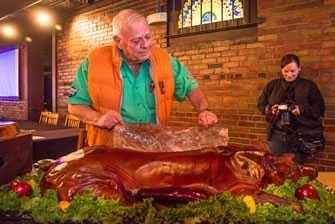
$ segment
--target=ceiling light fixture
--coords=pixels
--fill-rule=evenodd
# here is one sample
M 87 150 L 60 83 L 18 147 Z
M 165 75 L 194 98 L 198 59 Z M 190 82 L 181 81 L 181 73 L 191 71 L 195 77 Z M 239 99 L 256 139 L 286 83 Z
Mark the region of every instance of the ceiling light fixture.
M 50 13 L 49 13 L 45 11 L 39 11 L 37 12 L 36 13 L 36 18 L 38 23 L 43 26 L 48 26 L 52 24 L 52 19 Z
M 36 1 L 24 7 L 17 10 L 16 11 L 4 16 L 0 18 L 0 21 L 4 21 L 8 19 L 9 18 L 15 17 L 16 16 L 22 12 L 23 12 L 28 9 L 42 2 L 44 0 L 40 0 Z
M 17 34 L 16 30 L 13 26 L 9 25 L 6 25 L 2 27 L 2 32 L 4 36 L 8 38 L 12 38 L 16 36 Z

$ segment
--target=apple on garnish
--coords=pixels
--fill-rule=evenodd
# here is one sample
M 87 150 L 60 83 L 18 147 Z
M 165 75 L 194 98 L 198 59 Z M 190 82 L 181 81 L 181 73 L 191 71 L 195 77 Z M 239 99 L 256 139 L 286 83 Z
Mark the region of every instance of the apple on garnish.
M 305 184 L 302 186 L 297 188 L 295 192 L 295 197 L 300 200 L 303 200 L 307 198 L 310 199 L 319 199 L 319 194 L 316 188 L 313 186 L 309 184 Z
M 27 196 L 31 193 L 32 189 L 30 185 L 27 182 L 23 181 L 13 181 L 12 183 L 11 181 L 10 187 L 11 191 L 15 192 L 19 197 Z

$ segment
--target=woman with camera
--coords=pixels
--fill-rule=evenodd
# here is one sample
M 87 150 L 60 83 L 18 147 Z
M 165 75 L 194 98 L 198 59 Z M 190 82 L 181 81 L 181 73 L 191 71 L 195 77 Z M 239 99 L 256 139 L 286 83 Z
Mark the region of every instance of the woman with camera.
M 303 163 L 308 154 L 312 154 L 324 148 L 324 144 L 322 120 L 325 110 L 325 103 L 320 91 L 314 82 L 300 77 L 301 68 L 298 56 L 291 54 L 286 54 L 281 60 L 281 69 L 282 77 L 269 82 L 264 89 L 258 100 L 258 108 L 266 117 L 268 124 L 268 144 L 273 154 L 291 153 L 295 153 L 295 160 L 299 163 Z

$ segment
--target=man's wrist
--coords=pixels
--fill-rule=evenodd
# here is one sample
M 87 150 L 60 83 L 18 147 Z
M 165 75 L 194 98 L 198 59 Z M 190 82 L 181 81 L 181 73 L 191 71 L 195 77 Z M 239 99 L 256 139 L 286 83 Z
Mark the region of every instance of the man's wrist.
M 95 113 L 92 113 L 88 119 L 89 119 L 88 123 L 90 123 L 94 125 L 99 126 L 98 121 L 99 123 L 99 121 L 102 116 L 102 114 L 96 111 L 93 112 Z
M 206 111 L 210 111 L 210 109 L 209 108 L 206 108 L 199 110 L 198 113 L 199 114 Z

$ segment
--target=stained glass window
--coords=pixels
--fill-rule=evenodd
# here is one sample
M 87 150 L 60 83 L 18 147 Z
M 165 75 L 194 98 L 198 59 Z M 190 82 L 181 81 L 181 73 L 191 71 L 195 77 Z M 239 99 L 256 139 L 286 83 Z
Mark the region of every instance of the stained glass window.
M 213 32 L 227 31 L 233 29 L 253 27 L 257 26 L 260 23 L 262 23 L 263 19 L 257 17 L 257 0 L 167 0 L 168 12 L 168 38 L 178 38 L 183 36 Z
M 195 26 L 203 24 L 213 23 L 223 21 L 233 20 L 236 19 L 243 18 L 244 15 L 243 10 L 243 0 L 188 0 L 184 2 L 184 3 L 179 15 L 178 24 L 178 28 L 181 28 Z

